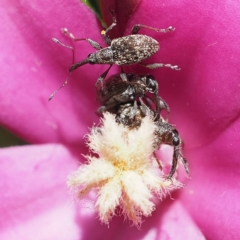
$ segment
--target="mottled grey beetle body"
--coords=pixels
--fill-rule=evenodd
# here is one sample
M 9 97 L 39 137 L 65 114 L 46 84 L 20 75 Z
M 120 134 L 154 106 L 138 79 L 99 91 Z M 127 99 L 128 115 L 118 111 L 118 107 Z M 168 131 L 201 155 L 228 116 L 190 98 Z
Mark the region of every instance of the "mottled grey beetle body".
M 128 65 L 140 62 L 148 58 L 157 52 L 160 48 L 159 43 L 154 39 L 148 36 L 144 35 L 137 34 L 135 35 L 131 35 L 124 37 L 112 40 L 111 47 L 113 54 L 114 63 L 118 65 Z
M 167 123 L 162 117 L 155 122 L 155 134 L 154 149 L 157 151 L 162 144 L 166 144 L 174 147 L 172 165 L 168 178 L 171 179 L 175 173 L 179 158 L 183 162 L 184 166 L 186 172 L 189 173 L 188 164 L 186 159 L 182 155 L 180 151 L 181 147 L 181 140 L 178 132 L 172 125 Z M 155 115 L 153 110 L 144 108 L 141 104 L 136 102 L 132 103 L 134 102 L 118 105 L 112 113 L 116 114 L 116 122 L 120 123 L 127 126 L 131 129 L 134 128 L 138 128 L 141 124 L 142 119 L 147 115 L 151 116 Z M 160 162 L 156 159 L 160 167 L 161 168 Z
M 88 57 L 90 64 L 114 64 L 122 66 L 123 65 L 129 65 L 140 62 L 150 57 L 160 49 L 159 43 L 154 39 L 148 36 L 144 35 L 137 34 L 135 35 L 131 35 L 111 40 L 111 46 L 101 49 L 94 53 L 91 53 Z

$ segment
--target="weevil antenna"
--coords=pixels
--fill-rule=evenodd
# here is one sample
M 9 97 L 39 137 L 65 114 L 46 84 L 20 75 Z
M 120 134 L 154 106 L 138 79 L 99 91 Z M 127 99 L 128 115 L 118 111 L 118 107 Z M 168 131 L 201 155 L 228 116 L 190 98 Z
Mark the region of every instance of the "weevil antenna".
M 59 90 L 65 86 L 67 85 L 65 84 L 67 84 L 69 79 L 71 75 L 71 72 L 68 77 L 62 85 L 56 90 L 51 94 L 48 100 L 48 101 L 52 100 L 55 95 Z
M 64 47 L 68 48 L 72 50 L 72 64 L 74 64 L 75 58 L 75 52 L 73 47 L 66 45 L 61 42 L 57 39 L 56 38 L 52 38 L 53 41 L 58 44 Z

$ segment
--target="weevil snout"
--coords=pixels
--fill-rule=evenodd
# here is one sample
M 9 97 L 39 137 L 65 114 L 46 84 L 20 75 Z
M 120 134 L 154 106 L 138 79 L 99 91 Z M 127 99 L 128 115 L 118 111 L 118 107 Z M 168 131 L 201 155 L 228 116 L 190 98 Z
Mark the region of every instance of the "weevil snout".
M 70 73 L 75 70 L 79 67 L 84 65 L 88 63 L 89 63 L 89 59 L 87 59 L 89 58 L 85 59 L 77 63 L 72 65 L 71 67 L 70 65 L 69 71 Z

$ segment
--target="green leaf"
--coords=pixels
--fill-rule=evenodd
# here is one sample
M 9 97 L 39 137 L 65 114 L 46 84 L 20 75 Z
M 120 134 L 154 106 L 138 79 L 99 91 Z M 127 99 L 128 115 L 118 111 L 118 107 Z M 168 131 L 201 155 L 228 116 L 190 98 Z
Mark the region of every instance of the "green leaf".
M 10 132 L 1 126 L 0 127 L 0 148 L 4 147 L 15 146 L 22 145 L 26 145 L 27 143 Z
M 102 14 L 100 9 L 99 2 L 98 0 L 81 0 L 83 4 L 84 3 L 87 6 L 94 11 L 95 15 L 97 16 L 101 23 L 103 27 L 106 27 L 106 23 L 104 21 L 102 17 Z

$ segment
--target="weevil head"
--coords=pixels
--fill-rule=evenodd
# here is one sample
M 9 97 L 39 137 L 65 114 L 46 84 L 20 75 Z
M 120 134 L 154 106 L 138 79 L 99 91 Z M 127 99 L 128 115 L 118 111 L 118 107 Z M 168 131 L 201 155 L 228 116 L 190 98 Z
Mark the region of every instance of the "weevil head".
M 97 63 L 96 53 L 93 53 L 89 54 L 87 59 L 89 64 L 93 64 L 92 65 Z
M 88 64 L 86 63 L 90 63 L 88 58 L 86 59 L 85 59 L 79 62 L 74 64 L 71 66 L 70 65 L 69 71 L 70 73 L 77 69 L 77 68 L 82 66 L 83 65 Z
M 70 73 L 77 69 L 77 68 L 82 66 L 88 63 L 91 64 L 95 64 L 97 63 L 96 54 L 94 53 L 90 53 L 92 54 L 89 54 L 87 58 L 79 62 L 74 64 L 71 67 L 70 65 L 69 71 Z

